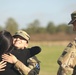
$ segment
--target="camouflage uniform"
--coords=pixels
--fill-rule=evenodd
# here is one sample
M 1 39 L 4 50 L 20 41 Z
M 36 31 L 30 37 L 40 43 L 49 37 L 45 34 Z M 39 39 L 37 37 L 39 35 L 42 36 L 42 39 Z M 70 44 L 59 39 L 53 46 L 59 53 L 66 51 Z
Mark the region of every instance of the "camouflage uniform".
M 57 75 L 76 75 L 76 38 L 73 42 L 69 43 L 69 44 L 63 52 L 61 56 L 59 57 L 58 61 L 57 61 L 59 65 L 59 69 L 58 70 Z M 73 25 L 73 31 L 76 31 L 76 11 L 74 11 L 71 15 L 71 20 L 68 24 L 68 25 L 71 24 Z
M 71 20 L 68 24 L 68 25 L 72 24 L 73 26 L 73 31 L 76 31 L 76 11 L 74 11 L 71 15 Z M 75 56 L 74 63 L 73 74 L 71 75 L 76 75 L 76 60 L 75 62 L 76 58 Z
M 40 62 L 37 58 L 38 57 L 34 56 L 35 57 L 29 58 L 27 62 L 28 62 L 28 66 L 30 69 L 30 73 L 24 64 L 20 61 L 18 60 L 16 64 L 15 63 L 15 67 L 21 74 L 22 75 L 39 75 L 40 69 Z
M 61 56 L 59 57 L 58 61 L 57 61 L 59 65 L 59 69 L 58 70 L 57 75 L 71 75 L 76 71 L 73 71 L 76 64 L 76 40 L 72 41 L 74 42 L 70 42 L 63 52 Z
M 33 58 L 29 58 L 27 62 L 28 62 L 28 66 L 32 71 L 33 69 L 36 74 L 34 75 L 39 75 L 40 69 L 40 62 L 37 58 L 36 56 L 31 57 Z

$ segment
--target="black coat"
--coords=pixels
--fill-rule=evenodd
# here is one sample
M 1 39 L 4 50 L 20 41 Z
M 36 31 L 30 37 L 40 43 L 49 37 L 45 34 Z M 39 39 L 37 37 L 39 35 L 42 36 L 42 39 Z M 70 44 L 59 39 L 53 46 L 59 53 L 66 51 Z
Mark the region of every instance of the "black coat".
M 31 57 L 37 54 L 41 51 L 41 48 L 37 46 L 34 47 L 25 49 L 21 50 L 22 49 L 12 48 L 14 49 L 10 52 L 18 58 L 16 59 L 18 59 L 22 62 L 27 66 L 27 60 Z M 20 75 L 19 72 L 15 69 L 13 64 L 7 63 L 7 65 L 5 71 L 1 72 L 0 71 L 0 75 Z

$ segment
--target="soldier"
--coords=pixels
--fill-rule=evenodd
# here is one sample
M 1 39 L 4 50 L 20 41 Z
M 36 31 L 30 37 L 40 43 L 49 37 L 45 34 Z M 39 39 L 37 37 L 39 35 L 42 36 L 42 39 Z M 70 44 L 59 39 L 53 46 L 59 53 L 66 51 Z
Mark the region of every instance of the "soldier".
M 74 11 L 71 15 L 71 19 L 73 19 L 69 22 L 69 26 L 71 23 L 73 26 L 73 31 L 76 31 L 76 11 Z M 75 63 L 73 70 L 74 68 L 73 73 L 72 75 L 76 75 L 76 58 L 74 61 L 75 62 L 74 65 Z
M 76 75 L 76 39 L 74 40 L 68 44 L 66 48 L 65 48 L 63 52 L 57 61 L 58 65 L 59 63 L 59 68 L 57 74 L 58 75 Z M 75 11 L 71 14 L 71 18 L 72 20 L 68 23 L 69 25 L 72 24 L 73 26 L 73 31 L 76 31 L 76 11 Z

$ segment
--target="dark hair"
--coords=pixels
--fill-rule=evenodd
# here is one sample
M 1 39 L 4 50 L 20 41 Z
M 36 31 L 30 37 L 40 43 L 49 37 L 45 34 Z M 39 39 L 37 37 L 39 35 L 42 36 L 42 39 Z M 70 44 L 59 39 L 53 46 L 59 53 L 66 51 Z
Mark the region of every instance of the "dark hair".
M 9 34 L 11 33 L 5 30 L 4 30 L 0 32 L 0 55 L 3 55 L 1 54 L 6 53 L 10 51 L 12 49 L 10 49 L 13 44 L 13 39 L 11 34 Z

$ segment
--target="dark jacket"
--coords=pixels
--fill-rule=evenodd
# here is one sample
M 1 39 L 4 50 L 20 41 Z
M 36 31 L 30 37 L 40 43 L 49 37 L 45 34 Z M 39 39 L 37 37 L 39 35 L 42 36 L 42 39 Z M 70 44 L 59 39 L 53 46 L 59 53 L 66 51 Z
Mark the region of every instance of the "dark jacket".
M 41 48 L 37 46 L 34 47 L 25 49 L 21 50 L 22 49 L 12 48 L 14 49 L 10 52 L 18 58 L 16 59 L 18 59 L 24 64 L 27 66 L 28 64 L 27 65 L 27 60 L 31 57 L 37 54 L 41 51 Z M 13 64 L 7 63 L 7 65 L 5 69 L 5 71 L 1 72 L 0 71 L 0 75 L 20 75 L 20 73 L 15 69 Z M 1 58 L 0 57 L 0 59 L 1 59 Z

